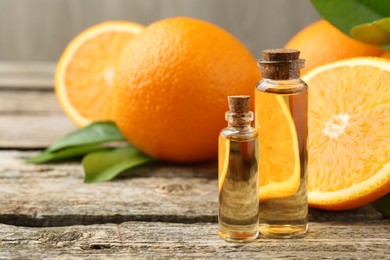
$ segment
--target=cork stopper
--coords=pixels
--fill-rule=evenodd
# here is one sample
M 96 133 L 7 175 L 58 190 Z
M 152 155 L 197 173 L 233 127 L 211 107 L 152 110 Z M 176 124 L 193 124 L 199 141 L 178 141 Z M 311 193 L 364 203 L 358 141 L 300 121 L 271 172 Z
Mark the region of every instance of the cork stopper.
M 229 111 L 232 113 L 248 113 L 250 110 L 250 96 L 241 95 L 239 96 L 228 96 Z
M 262 52 L 262 58 L 258 63 L 262 73 L 263 78 L 267 78 L 277 80 L 299 79 L 300 70 L 304 67 L 304 59 L 299 59 L 300 51 L 293 49 L 269 49 Z
M 299 59 L 300 51 L 293 49 L 267 49 L 269 50 L 264 50 L 262 53 L 262 57 L 264 61 L 288 61 L 297 60 Z
M 250 96 L 242 95 L 238 95 L 240 96 L 228 96 L 229 111 L 225 113 L 225 118 L 228 122 L 228 125 L 232 127 L 241 128 L 248 126 L 253 119 L 254 117 L 253 112 L 250 111 Z

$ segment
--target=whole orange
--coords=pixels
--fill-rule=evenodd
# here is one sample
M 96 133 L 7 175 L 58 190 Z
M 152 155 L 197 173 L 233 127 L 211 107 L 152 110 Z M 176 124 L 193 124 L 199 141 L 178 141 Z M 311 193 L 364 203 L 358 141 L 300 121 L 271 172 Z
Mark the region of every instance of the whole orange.
M 306 67 L 302 72 L 303 74 L 309 70 L 315 67 L 343 59 L 361 56 L 380 56 L 382 52 L 381 48 L 378 46 L 370 45 L 362 43 L 349 37 L 325 20 L 320 20 L 303 29 L 294 36 L 284 47 L 287 48 L 297 49 L 301 51 L 301 57 L 306 60 Z
M 192 18 L 179 17 L 162 20 L 150 25 L 127 45 L 121 55 L 117 64 L 117 73 L 115 81 L 113 109 L 116 122 L 121 131 L 130 142 L 142 151 L 158 159 L 174 162 L 196 162 L 216 158 L 218 146 L 218 136 L 221 129 L 227 125 L 223 114 L 228 110 L 227 101 L 227 96 L 240 94 L 253 96 L 253 90 L 260 77 L 255 60 L 246 47 L 233 36 L 222 29 L 210 23 Z

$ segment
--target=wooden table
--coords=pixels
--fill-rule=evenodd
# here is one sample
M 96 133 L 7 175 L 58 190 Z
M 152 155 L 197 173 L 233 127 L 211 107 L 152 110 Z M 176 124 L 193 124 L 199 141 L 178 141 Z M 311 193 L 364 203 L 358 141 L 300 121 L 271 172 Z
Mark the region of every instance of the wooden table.
M 38 165 L 25 164 L 24 160 L 74 128 L 72 124 L 64 115 L 57 104 L 51 86 L 45 83 L 24 84 L 0 79 L 0 146 L 0 259 L 65 259 L 86 258 L 90 259 L 171 258 L 217 258 L 306 259 L 390 259 L 390 220 L 386 219 L 370 205 L 355 210 L 342 212 L 329 212 L 310 209 L 310 231 L 304 238 L 287 240 L 259 239 L 254 243 L 234 244 L 221 241 L 217 235 L 217 176 L 216 163 L 188 166 L 160 165 L 136 170 L 136 178 L 126 174 L 112 182 L 97 184 L 84 184 L 82 168 L 79 163 L 69 163 Z

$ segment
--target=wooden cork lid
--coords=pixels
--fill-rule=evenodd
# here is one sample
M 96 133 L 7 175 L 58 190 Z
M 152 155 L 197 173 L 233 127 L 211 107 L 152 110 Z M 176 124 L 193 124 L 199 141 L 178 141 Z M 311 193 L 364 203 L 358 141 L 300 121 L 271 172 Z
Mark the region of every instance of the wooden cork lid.
M 282 80 L 295 79 L 299 78 L 300 69 L 304 67 L 304 60 L 299 58 L 300 52 L 299 50 L 291 49 L 269 49 L 262 52 L 262 58 L 259 62 L 259 66 L 261 69 L 262 77 L 277 80 Z
M 248 113 L 250 110 L 250 96 L 243 95 L 240 95 L 236 96 L 228 96 L 229 111 L 232 113 Z
M 300 51 L 299 50 L 291 49 L 267 49 L 269 50 L 264 50 L 262 53 L 262 57 L 264 61 L 286 61 L 299 60 Z

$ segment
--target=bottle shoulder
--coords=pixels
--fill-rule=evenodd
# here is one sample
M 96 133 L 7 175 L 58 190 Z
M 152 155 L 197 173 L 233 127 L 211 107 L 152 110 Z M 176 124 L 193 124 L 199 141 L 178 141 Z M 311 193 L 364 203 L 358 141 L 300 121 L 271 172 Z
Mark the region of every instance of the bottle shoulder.
M 239 129 L 235 128 L 227 127 L 223 129 L 222 129 L 220 133 L 221 136 L 227 139 L 237 141 L 248 141 L 256 139 L 258 137 L 258 133 L 256 129 L 252 127 L 249 127 L 244 130 Z
M 279 80 L 263 79 L 257 84 L 256 89 L 262 92 L 272 93 L 279 94 L 296 94 L 307 91 L 308 87 L 306 83 L 301 79 L 283 80 Z

